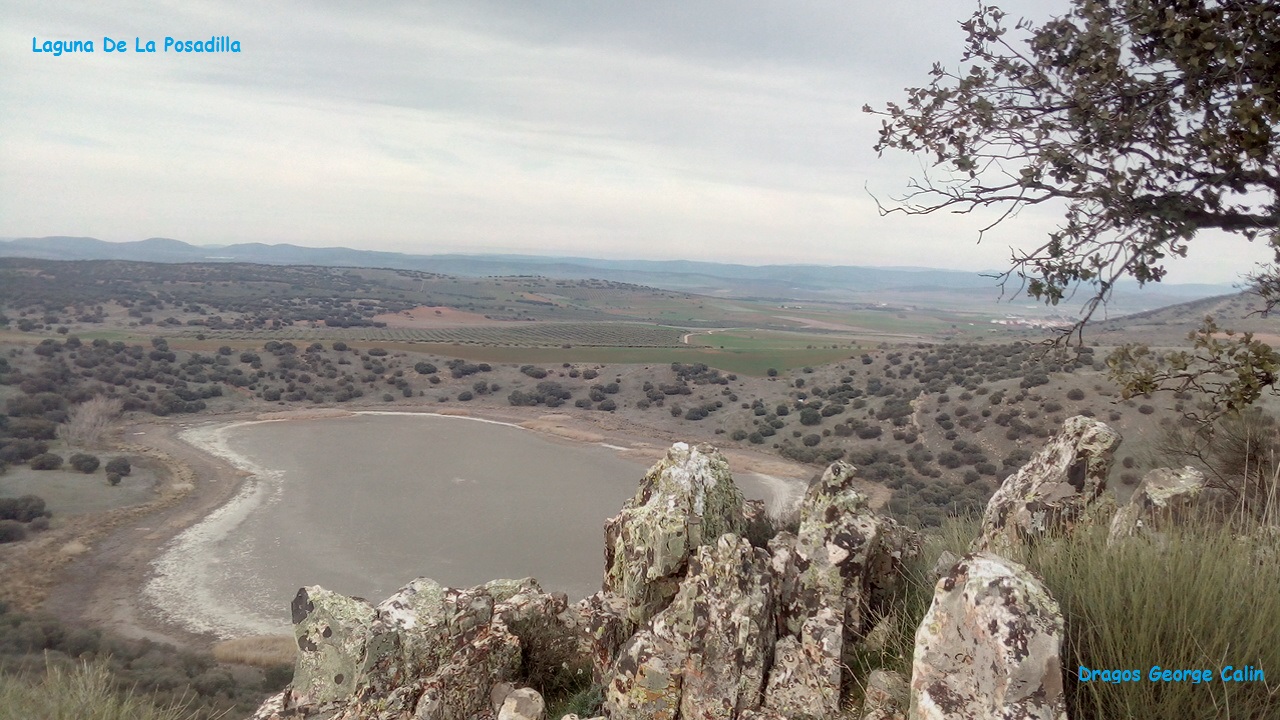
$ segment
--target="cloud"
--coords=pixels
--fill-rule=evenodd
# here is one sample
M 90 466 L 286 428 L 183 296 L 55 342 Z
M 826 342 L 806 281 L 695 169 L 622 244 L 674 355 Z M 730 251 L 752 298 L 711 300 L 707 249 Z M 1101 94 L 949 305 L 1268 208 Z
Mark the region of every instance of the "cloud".
M 871 149 L 879 122 L 860 107 L 897 98 L 904 86 L 922 83 L 931 61 L 959 57 L 962 36 L 955 23 L 970 11 L 941 0 L 910 3 L 771 2 L 527 3 L 475 0 L 423 3 L 113 3 L 110 12 L 90 2 L 8 7 L 0 37 L 0 95 L 7 99 L 0 125 L 0 232 L 10 235 L 82 234 L 120 240 L 162 235 L 204 244 L 253 241 L 377 248 L 416 252 L 489 251 L 738 261 L 950 266 L 978 270 L 1005 265 L 1011 244 L 1028 245 L 1052 228 L 1053 216 L 1032 211 L 976 246 L 980 217 L 879 218 L 867 186 L 882 197 L 898 192 L 919 166 L 908 156 L 877 158 Z M 132 39 L 225 35 L 241 40 L 240 55 L 133 54 Z M 31 38 L 95 38 L 99 53 L 53 58 L 30 52 Z M 1241 269 L 1235 260 L 1197 266 L 1207 280 Z M 101 53 L 102 35 L 129 39 L 129 54 Z M 1026 0 L 1012 10 L 1045 16 L 1049 3 Z

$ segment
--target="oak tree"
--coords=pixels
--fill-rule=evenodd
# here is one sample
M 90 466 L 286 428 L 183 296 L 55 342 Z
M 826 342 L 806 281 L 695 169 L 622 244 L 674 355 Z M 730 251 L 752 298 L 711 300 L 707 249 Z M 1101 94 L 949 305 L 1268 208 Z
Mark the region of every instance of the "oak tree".
M 1164 279 L 1168 259 L 1185 257 L 1189 243 L 1206 231 L 1221 231 L 1268 243 L 1276 252 L 1276 262 L 1256 268 L 1248 280 L 1268 312 L 1280 301 L 1280 6 L 1273 0 L 1072 0 L 1069 13 L 1040 24 L 1022 19 L 1009 28 L 1005 11 L 984 4 L 961 26 L 968 36 L 961 71 L 934 64 L 928 86 L 908 89 L 905 103 L 864 110 L 884 117 L 876 150 L 896 149 L 930 156 L 932 165 L 886 213 L 994 212 L 989 229 L 1027 206 L 1046 206 L 1062 212 L 1062 222 L 1033 250 L 1015 250 L 1004 280 L 1019 279 L 1030 296 L 1055 305 L 1083 285 L 1090 293 L 1079 322 L 1063 338 L 1080 337 L 1088 320 L 1124 277 L 1144 284 Z M 1280 379 L 1280 353 L 1250 335 L 1225 337 L 1210 323 L 1193 335 L 1194 349 L 1168 362 L 1134 348 L 1111 359 L 1128 393 L 1200 387 L 1209 390 L 1226 410 L 1249 405 Z

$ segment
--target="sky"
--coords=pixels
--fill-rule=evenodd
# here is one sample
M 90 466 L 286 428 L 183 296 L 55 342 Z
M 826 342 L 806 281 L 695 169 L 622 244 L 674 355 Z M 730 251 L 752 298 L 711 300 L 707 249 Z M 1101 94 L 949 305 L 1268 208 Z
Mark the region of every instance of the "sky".
M 920 159 L 896 152 L 878 158 L 873 149 L 880 121 L 861 109 L 903 99 L 903 88 L 924 85 L 932 62 L 958 67 L 964 38 L 959 26 L 976 4 L 955 0 L 853 1 L 655 0 L 625 2 L 457 0 L 406 2 L 272 1 L 0 2 L 0 237 L 71 235 L 122 241 L 164 236 L 198 244 L 257 242 L 431 253 L 518 253 L 636 259 L 685 259 L 754 264 L 797 263 L 990 270 L 1008 267 L 1011 247 L 1034 248 L 1058 220 L 1047 210 L 1026 211 L 976 242 L 990 215 L 880 216 L 874 198 L 889 201 L 923 170 Z M 1239 239 L 1220 236 L 1197 238 L 1189 259 L 1170 263 L 1170 282 L 1233 282 L 1269 254 Z M 217 35 L 240 41 L 241 53 L 187 54 L 164 52 L 164 38 L 199 40 Z M 1064 11 L 1067 0 L 1016 0 L 999 4 L 1013 15 L 1042 20 Z M 94 53 L 54 55 L 32 52 L 32 40 L 94 40 Z M 126 53 L 104 53 L 103 37 L 126 41 Z M 135 39 L 157 41 L 155 54 L 135 53 Z

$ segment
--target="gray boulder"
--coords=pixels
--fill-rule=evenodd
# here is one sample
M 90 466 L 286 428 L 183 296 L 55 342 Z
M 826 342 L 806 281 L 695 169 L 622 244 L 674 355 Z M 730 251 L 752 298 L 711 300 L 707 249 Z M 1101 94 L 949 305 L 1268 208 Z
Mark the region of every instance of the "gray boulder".
M 902 565 L 920 552 L 920 540 L 918 534 L 871 510 L 868 498 L 856 489 L 856 469 L 847 463 L 838 462 L 831 465 L 817 483 L 810 487 L 800 506 L 800 526 L 793 548 L 786 548 L 781 541 L 771 545 L 773 552 L 772 564 L 779 583 L 783 631 L 800 640 L 803 624 L 824 609 L 833 609 L 843 624 L 843 645 L 850 650 L 856 639 L 866 632 L 870 609 L 883 603 L 891 594 L 901 574 Z
M 820 719 L 834 717 L 839 711 L 843 647 L 843 624 L 838 610 L 826 606 L 804 621 L 798 638 L 786 634 L 778 640 L 774 649 L 774 662 L 768 678 L 764 704 L 767 709 L 792 720 Z
M 725 533 L 741 534 L 744 524 L 742 494 L 733 482 L 727 462 L 719 452 L 709 445 L 691 446 L 686 443 L 674 443 L 663 459 L 654 465 L 642 480 L 636 495 L 625 504 L 620 514 L 605 522 L 605 573 L 603 590 L 624 599 L 630 630 L 642 627 L 674 598 L 689 559 L 700 546 L 714 542 Z
M 1113 454 L 1121 439 L 1119 435 L 1104 423 L 1082 416 L 1074 416 L 1065 421 L 1062 429 L 1018 471 L 1007 478 L 990 500 L 984 512 L 981 535 L 973 543 L 971 550 L 1001 552 L 1019 544 L 1048 535 L 1068 532 L 1085 517 L 1088 510 L 1105 489 Z
M 545 703 L 541 695 L 536 691 L 530 688 L 521 688 L 507 694 L 497 714 L 497 720 L 544 720 L 545 714 Z
M 577 630 L 563 595 L 546 593 L 533 580 L 497 581 L 466 590 L 447 588 L 425 578 L 412 581 L 376 607 L 315 587 L 301 589 L 292 606 L 300 651 L 291 687 L 264 703 L 254 717 L 258 720 L 281 720 L 286 717 L 320 715 L 332 720 L 467 720 L 493 711 L 494 687 L 518 677 L 527 658 L 532 666 L 563 660 L 586 667 L 586 658 L 580 655 Z
M 745 710 L 758 708 L 765 680 L 766 665 L 775 634 L 772 586 L 769 579 L 767 553 L 735 535 L 724 535 L 712 546 L 700 547 L 690 562 L 689 572 L 673 601 L 621 649 L 605 688 L 605 710 L 609 717 L 648 720 L 680 718 L 684 720 L 732 720 Z
M 987 552 L 965 556 L 936 586 L 934 599 L 917 632 L 911 684 L 910 715 L 911 720 L 986 720 L 992 718 L 1017 718 L 1021 720 L 1066 720 L 1063 671 L 1060 653 L 1064 622 L 1058 605 L 1038 578 L 1019 564 Z
M 1206 487 L 1207 480 L 1204 474 L 1193 467 L 1188 466 L 1181 469 L 1161 468 L 1148 472 L 1132 495 L 1128 503 L 1118 509 L 1113 516 L 1109 530 L 1108 545 L 1139 533 L 1179 523 L 1204 506 L 1204 500 L 1208 498 L 1217 499 L 1216 494 Z
M 907 680 L 895 672 L 878 669 L 871 672 L 867 677 L 861 716 L 861 720 L 906 720 L 906 709 L 909 703 L 910 688 Z

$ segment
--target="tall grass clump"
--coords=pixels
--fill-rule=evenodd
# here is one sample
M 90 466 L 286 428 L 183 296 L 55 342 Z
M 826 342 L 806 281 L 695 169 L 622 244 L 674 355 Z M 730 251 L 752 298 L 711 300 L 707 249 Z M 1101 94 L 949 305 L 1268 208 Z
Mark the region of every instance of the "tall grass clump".
M 1106 523 L 1080 528 L 1068 538 L 1049 539 L 1009 553 L 1041 578 L 1059 604 L 1064 617 L 1063 669 L 1069 716 L 1074 720 L 1163 720 L 1169 718 L 1280 718 L 1280 545 L 1274 532 L 1208 520 L 1153 536 L 1133 538 L 1108 547 Z M 934 590 L 929 574 L 923 602 L 918 588 L 903 595 L 898 633 L 900 651 L 882 657 L 883 666 L 910 675 L 911 658 L 906 645 L 926 613 Z M 962 557 L 981 529 L 975 519 L 954 519 L 929 536 L 919 566 L 931 568 L 943 549 Z M 1138 671 L 1139 681 L 1115 683 L 1079 680 L 1079 668 Z M 1203 670 L 1212 673 L 1212 680 L 1200 683 L 1150 680 L 1152 667 L 1173 670 Z M 1265 682 L 1223 682 L 1220 673 L 1228 665 L 1238 669 L 1248 664 L 1267 673 Z
M 157 705 L 148 697 L 118 692 L 114 687 L 111 671 L 103 663 L 80 663 L 68 668 L 51 662 L 42 678 L 0 675 L 0 720 L 190 720 L 197 717 L 182 704 Z
M 1105 527 L 1094 527 L 1075 534 L 1072 538 L 1025 548 L 1018 559 L 1040 575 L 1060 605 L 1065 618 L 1064 666 L 1069 713 L 1076 720 L 1123 718 L 1280 718 L 1280 548 L 1271 537 L 1258 532 L 1242 535 L 1220 526 L 1206 524 L 1173 529 L 1160 538 L 1136 538 L 1107 548 Z M 1079 680 L 1079 668 L 1134 670 L 1142 675 L 1137 682 L 1109 683 Z M 1200 683 L 1151 680 L 1152 667 L 1175 670 L 1207 669 L 1214 679 Z M 1264 682 L 1223 682 L 1220 673 L 1228 665 L 1238 669 L 1249 664 L 1270 674 Z

